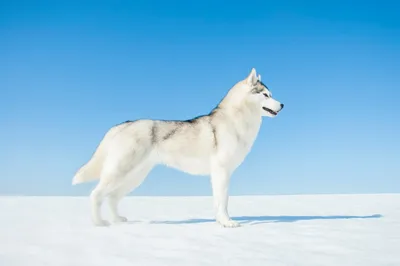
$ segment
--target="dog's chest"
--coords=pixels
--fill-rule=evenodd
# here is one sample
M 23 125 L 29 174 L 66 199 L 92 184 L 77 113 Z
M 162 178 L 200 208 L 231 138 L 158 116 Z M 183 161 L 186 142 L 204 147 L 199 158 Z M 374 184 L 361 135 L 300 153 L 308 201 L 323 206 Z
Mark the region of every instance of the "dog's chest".
M 233 169 L 239 166 L 243 162 L 247 155 L 250 151 L 256 138 L 260 128 L 260 123 L 256 123 L 246 123 L 237 127 L 230 132 L 223 141 L 223 153 L 226 161 Z
M 238 141 L 236 147 L 235 153 L 238 158 L 243 160 L 247 155 L 250 151 L 257 136 L 258 130 L 259 132 L 259 127 L 255 126 L 246 129 L 244 133 L 238 136 Z

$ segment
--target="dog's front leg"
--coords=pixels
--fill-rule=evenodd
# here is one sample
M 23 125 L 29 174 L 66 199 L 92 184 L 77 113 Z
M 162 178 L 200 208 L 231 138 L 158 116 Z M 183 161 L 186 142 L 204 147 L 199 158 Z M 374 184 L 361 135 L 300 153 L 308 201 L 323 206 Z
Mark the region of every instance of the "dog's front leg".
M 237 227 L 241 225 L 238 222 L 231 220 L 228 213 L 228 192 L 230 177 L 230 173 L 224 168 L 220 166 L 215 166 L 212 171 L 211 176 L 212 189 L 213 193 L 214 206 L 216 213 L 216 219 L 218 223 L 225 227 Z

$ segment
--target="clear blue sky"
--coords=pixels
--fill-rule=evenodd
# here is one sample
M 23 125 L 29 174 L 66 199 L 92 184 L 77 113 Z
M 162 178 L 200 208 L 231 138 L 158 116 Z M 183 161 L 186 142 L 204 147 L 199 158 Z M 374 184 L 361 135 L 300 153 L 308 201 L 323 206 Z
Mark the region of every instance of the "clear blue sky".
M 71 180 L 77 168 L 87 161 L 106 131 L 116 123 L 140 118 L 187 119 L 210 111 L 234 83 L 244 78 L 254 66 L 277 99 L 286 104 L 283 111 L 276 119 L 265 119 L 253 150 L 232 177 L 231 194 L 366 193 L 400 193 L 400 4 L 393 1 L 203 1 L 53 1 L 33 3 L 17 0 L 0 2 L 0 113 L 1 120 L 0 143 L 0 194 L 49 195 L 87 195 L 95 183 L 71 187 Z M 133 195 L 211 195 L 208 178 L 187 175 L 158 165 Z

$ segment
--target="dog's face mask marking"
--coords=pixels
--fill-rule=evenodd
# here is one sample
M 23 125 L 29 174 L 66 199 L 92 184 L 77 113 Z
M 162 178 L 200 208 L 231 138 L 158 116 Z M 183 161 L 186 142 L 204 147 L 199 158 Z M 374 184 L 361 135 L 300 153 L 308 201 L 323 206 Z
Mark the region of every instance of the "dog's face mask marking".
M 272 98 L 272 94 L 264 83 L 261 82 L 261 76 L 259 75 L 257 76 L 254 67 L 249 75 L 246 80 L 246 81 L 250 88 L 249 94 L 252 100 L 259 104 L 262 111 L 262 116 L 275 117 L 282 109 L 284 105 L 278 101 Z

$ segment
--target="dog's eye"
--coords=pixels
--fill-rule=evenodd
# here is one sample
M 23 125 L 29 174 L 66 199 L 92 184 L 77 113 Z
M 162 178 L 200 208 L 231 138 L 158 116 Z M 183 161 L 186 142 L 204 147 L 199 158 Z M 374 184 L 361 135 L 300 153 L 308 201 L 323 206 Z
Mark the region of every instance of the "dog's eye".
M 269 98 L 268 94 L 266 93 L 262 94 L 267 98 Z

